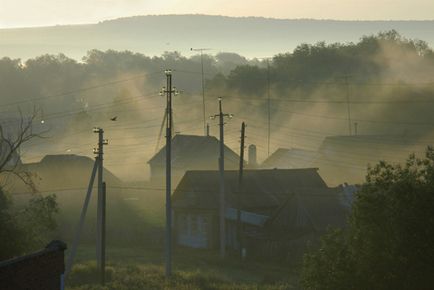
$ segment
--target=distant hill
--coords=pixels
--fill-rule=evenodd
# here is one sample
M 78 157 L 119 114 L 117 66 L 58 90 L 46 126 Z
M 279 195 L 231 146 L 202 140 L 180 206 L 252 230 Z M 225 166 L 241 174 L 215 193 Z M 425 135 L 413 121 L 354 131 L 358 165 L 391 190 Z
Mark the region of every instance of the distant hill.
M 291 51 L 300 43 L 315 43 L 319 41 L 334 42 L 345 42 L 356 41 L 363 35 L 375 34 L 381 31 L 395 29 L 405 37 L 426 40 L 430 46 L 434 46 L 434 21 L 346 21 L 324 20 L 286 20 L 251 17 L 238 18 L 219 16 L 193 15 L 165 15 L 163 16 L 139 16 L 106 21 L 97 24 L 26 28 L 0 29 L 0 57 L 6 56 L 25 59 L 47 53 L 53 54 L 62 53 L 74 58 L 81 59 L 89 49 L 101 49 L 130 50 L 152 56 L 161 54 L 165 51 L 179 51 L 185 55 L 190 55 L 190 47 L 212 48 L 211 53 L 224 52 L 235 52 L 248 57 L 262 57 L 274 55 L 278 53 Z

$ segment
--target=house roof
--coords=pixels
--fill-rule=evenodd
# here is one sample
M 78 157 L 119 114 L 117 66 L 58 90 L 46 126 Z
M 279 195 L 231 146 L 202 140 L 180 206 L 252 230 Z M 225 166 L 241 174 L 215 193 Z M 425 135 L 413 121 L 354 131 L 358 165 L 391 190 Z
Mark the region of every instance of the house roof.
M 219 147 L 219 140 L 213 136 L 207 136 L 187 135 L 177 134 L 172 140 L 172 168 L 183 168 L 188 169 L 188 165 L 196 163 L 200 163 L 205 160 L 209 160 L 210 157 L 215 158 L 216 169 L 218 165 Z M 225 145 L 224 154 L 225 152 L 225 161 L 230 168 L 239 163 L 239 156 L 233 151 Z M 165 152 L 166 148 L 165 146 L 147 162 L 150 164 L 165 164 Z
M 92 169 L 94 165 L 94 160 L 86 156 L 82 156 L 71 154 L 62 154 L 58 155 L 46 155 L 40 162 L 23 164 L 22 169 L 36 174 L 36 184 L 40 190 L 47 190 L 53 188 L 78 187 L 87 187 Z M 121 182 L 115 175 L 105 168 L 103 172 L 104 179 L 109 185 L 121 184 Z
M 351 183 L 362 183 L 365 177 L 368 164 L 377 164 L 379 160 L 383 160 L 394 163 L 404 161 L 408 156 L 409 152 L 420 152 L 424 151 L 424 143 L 414 138 L 409 138 L 409 136 L 397 135 L 358 135 L 354 136 L 329 136 L 324 139 L 319 149 L 313 165 L 320 168 L 324 178 L 331 184 L 338 184 L 344 181 Z
M 302 149 L 298 148 L 289 148 L 291 149 L 283 148 L 279 148 L 273 153 L 261 164 L 261 168 L 279 168 L 283 169 L 288 168 L 303 168 L 307 167 L 312 166 L 312 162 L 316 156 L 316 152 Z
M 284 202 L 274 214 L 267 222 L 267 226 L 278 228 L 285 228 L 291 230 L 296 230 L 300 231 L 307 230 L 324 231 L 330 226 L 337 227 L 341 227 L 345 226 L 348 209 L 344 204 L 342 197 L 343 193 L 341 188 L 300 188 Z
M 293 192 L 301 188 L 327 188 L 326 184 L 318 173 L 316 168 L 308 168 L 306 169 L 281 169 L 245 170 L 243 177 L 243 187 L 241 198 L 242 207 L 247 210 L 257 208 L 276 208 L 283 204 Z M 212 209 L 218 207 L 219 187 L 219 171 L 187 171 L 173 194 L 173 206 L 180 208 L 197 208 Z M 236 207 L 239 189 L 238 180 L 238 171 L 234 170 L 227 170 L 225 173 L 225 196 L 227 206 Z

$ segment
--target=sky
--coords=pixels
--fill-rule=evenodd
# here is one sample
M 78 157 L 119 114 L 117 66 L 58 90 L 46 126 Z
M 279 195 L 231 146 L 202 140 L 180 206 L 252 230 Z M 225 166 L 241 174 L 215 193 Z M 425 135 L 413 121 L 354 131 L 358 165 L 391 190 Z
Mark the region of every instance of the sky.
M 235 16 L 254 16 L 289 19 L 302 18 L 352 20 L 434 20 L 434 0 L 248 0 L 145 0 L 0 0 L 0 27 L 4 28 L 15 27 L 44 26 L 71 24 L 92 23 L 110 19 L 137 15 L 164 14 L 201 14 Z

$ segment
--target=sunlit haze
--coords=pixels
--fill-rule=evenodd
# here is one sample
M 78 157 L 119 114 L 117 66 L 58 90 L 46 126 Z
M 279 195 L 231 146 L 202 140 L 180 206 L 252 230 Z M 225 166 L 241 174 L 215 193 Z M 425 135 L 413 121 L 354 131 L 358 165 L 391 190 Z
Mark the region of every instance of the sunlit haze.
M 156 0 L 126 0 L 122 1 L 108 0 L 78 0 L 74 1 L 60 0 L 0 0 L 0 27 L 16 27 L 43 26 L 86 23 L 93 23 L 104 20 L 135 15 L 164 14 L 203 14 L 237 16 L 254 16 L 278 18 L 303 18 L 326 19 L 355 20 L 420 20 L 433 19 L 434 1 L 430 0 L 398 0 L 394 1 L 388 0 L 377 1 L 371 0 L 360 1 L 356 0 L 276 0 L 264 1 L 260 0 L 244 1 L 216 0 L 209 1 L 177 0 L 160 1 Z

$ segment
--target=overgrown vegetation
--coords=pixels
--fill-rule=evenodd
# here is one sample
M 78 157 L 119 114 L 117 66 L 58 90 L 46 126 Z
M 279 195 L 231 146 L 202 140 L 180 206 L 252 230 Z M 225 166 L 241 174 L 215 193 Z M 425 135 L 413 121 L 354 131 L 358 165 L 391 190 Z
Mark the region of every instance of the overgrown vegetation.
M 50 240 L 50 236 L 57 227 L 57 223 L 55 215 L 58 211 L 55 195 L 42 196 L 38 195 L 33 196 L 27 205 L 22 208 L 14 207 L 11 199 L 0 187 L 0 260 L 4 260 L 10 258 L 34 251 L 44 247 Z
M 164 274 L 162 249 L 149 249 L 142 247 L 131 249 L 113 248 L 109 249 L 109 265 L 107 269 L 107 281 L 106 286 L 100 286 L 95 263 L 88 260 L 93 253 L 89 248 L 83 249 L 79 255 L 79 262 L 73 269 L 67 283 L 67 290 L 90 289 L 94 290 L 111 289 L 214 289 L 298 289 L 298 283 L 294 269 L 274 265 L 270 263 L 260 263 L 252 261 L 242 263 L 236 259 L 227 258 L 223 261 L 218 257 L 217 253 L 177 248 L 174 257 L 174 271 L 173 278 L 169 281 L 165 279 Z
M 57 228 L 57 217 L 58 207 L 55 195 L 47 195 L 43 196 L 38 193 L 31 173 L 21 168 L 21 160 L 19 155 L 19 151 L 22 145 L 37 137 L 41 136 L 32 131 L 33 120 L 37 117 L 35 112 L 29 119 L 25 119 L 22 115 L 18 126 L 12 129 L 5 126 L 6 124 L 0 123 L 0 260 L 6 259 L 21 255 L 44 247 L 50 241 L 50 237 Z M 7 193 L 4 189 L 11 177 L 15 177 L 31 190 L 32 194 L 25 205 L 15 205 L 13 195 Z
M 404 165 L 394 165 L 382 162 L 369 169 L 365 184 L 357 194 L 350 217 L 348 231 L 337 230 L 331 231 L 323 238 L 321 246 L 316 250 L 306 255 L 303 272 L 303 286 L 308 289 L 430 289 L 434 283 L 434 278 L 432 274 L 434 270 L 434 206 L 434 149 L 428 147 L 425 158 L 421 159 L 411 155 Z

